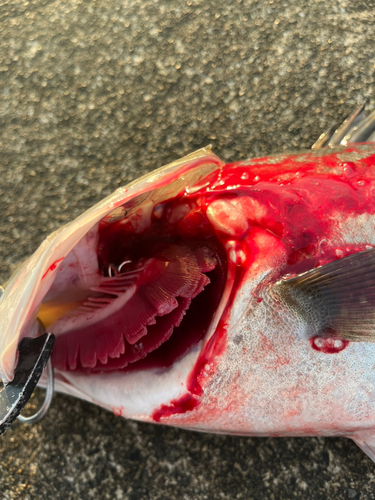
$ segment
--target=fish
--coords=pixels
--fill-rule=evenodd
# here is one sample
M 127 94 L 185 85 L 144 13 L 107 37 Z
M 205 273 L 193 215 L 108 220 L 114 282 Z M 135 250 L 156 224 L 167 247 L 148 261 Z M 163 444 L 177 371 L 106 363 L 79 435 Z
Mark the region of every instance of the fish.
M 208 432 L 256 436 L 345 436 L 354 440 L 371 459 L 375 460 L 375 111 L 366 116 L 363 104 L 336 130 L 324 132 L 309 150 L 225 164 L 207 146 L 120 188 L 73 221 L 48 236 L 32 256 L 23 263 L 5 285 L 0 300 L 0 376 L 5 385 L 13 380 L 21 339 L 39 337 L 42 328 L 56 336 L 52 359 L 56 390 L 89 401 L 126 418 Z M 49 384 L 45 373 L 40 384 Z

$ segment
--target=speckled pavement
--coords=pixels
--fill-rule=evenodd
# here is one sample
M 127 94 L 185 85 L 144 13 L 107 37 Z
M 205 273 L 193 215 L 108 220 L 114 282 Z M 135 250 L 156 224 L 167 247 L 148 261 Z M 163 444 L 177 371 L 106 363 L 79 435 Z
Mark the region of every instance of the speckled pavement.
M 72 0 L 6 0 L 0 3 L 0 281 L 6 280 L 16 265 L 33 251 L 48 233 L 69 221 L 120 185 L 209 143 L 224 161 L 310 147 L 321 131 L 338 122 L 367 97 L 369 108 L 375 108 L 375 5 L 374 1 L 314 0 L 253 1 L 141 0 L 99 0 L 95 2 Z M 207 435 L 127 421 L 97 407 L 66 396 L 56 395 L 48 415 L 39 423 L 29 427 L 17 423 L 0 440 L 0 499 L 120 499 L 135 500 L 246 499 L 305 500 L 330 499 L 375 499 L 375 466 L 350 440 L 333 438 L 261 439 Z M 41 399 L 42 390 L 32 401 L 36 405 Z

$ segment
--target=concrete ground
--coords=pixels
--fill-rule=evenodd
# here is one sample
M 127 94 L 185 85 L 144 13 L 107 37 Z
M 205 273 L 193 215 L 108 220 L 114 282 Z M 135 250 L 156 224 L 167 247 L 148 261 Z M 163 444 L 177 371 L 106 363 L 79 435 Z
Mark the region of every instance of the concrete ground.
M 367 97 L 370 109 L 375 107 L 375 5 L 373 1 L 245 0 L 219 2 L 215 0 L 101 0 L 86 2 L 79 0 L 9 0 L 0 4 L 0 279 L 6 280 L 17 263 L 33 252 L 45 236 L 129 180 L 209 143 L 225 161 L 309 147 L 324 129 L 340 121 Z M 348 439 L 259 439 L 207 435 L 126 421 L 103 410 L 70 397 L 56 394 L 50 411 L 41 422 L 30 427 L 17 424 L 0 439 L 0 499 L 167 499 L 302 499 L 375 499 L 375 465 Z M 33 400 L 36 405 L 41 398 L 41 391 Z

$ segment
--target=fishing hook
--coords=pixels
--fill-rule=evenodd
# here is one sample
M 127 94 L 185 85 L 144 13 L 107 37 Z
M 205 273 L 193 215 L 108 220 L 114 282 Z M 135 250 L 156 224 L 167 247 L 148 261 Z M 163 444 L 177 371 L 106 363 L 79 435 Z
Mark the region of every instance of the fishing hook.
M 51 357 L 49 357 L 45 368 L 46 370 L 47 381 L 45 397 L 44 401 L 41 407 L 35 414 L 28 417 L 25 417 L 20 414 L 16 418 L 22 423 L 30 424 L 34 423 L 38 421 L 45 415 L 49 408 L 52 400 L 54 389 L 54 373 L 51 360 Z M 44 334 L 46 333 L 44 325 L 40 319 L 38 319 L 40 333 Z
M 20 414 L 16 418 L 22 423 L 30 424 L 34 423 L 38 421 L 45 415 L 49 408 L 52 400 L 54 389 L 54 373 L 52 365 L 51 358 L 49 358 L 47 362 L 46 369 L 47 382 L 45 398 L 43 404 L 37 412 L 33 415 L 26 417 Z
M 23 409 L 30 398 L 50 358 L 55 341 L 55 336 L 51 333 L 45 333 L 37 338 L 23 338 L 18 345 L 18 361 L 14 373 L 13 380 L 5 384 L 0 393 L 0 434 L 6 431 L 20 414 Z M 51 400 L 53 391 L 53 371 L 50 362 L 50 369 L 47 368 L 47 375 L 48 379 L 46 396 L 45 401 L 41 409 L 33 416 L 28 418 L 22 417 L 21 421 L 29 423 L 34 422 L 42 417 L 47 410 Z

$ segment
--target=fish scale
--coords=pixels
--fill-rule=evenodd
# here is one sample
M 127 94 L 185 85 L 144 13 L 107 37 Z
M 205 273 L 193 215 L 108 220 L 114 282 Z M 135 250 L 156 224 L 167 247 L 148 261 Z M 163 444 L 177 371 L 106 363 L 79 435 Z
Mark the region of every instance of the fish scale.
M 211 432 L 272 436 L 341 435 L 352 437 L 375 462 L 375 374 L 372 367 L 375 356 L 375 305 L 373 279 L 375 270 L 375 176 L 374 111 L 367 116 L 362 105 L 337 129 L 324 132 L 309 151 L 248 160 L 225 165 L 207 147 L 152 173 L 120 189 L 68 225 L 51 235 L 8 283 L 0 300 L 0 373 L 6 384 L 13 378 L 20 339 L 36 336 L 35 317 L 48 324 L 57 337 L 53 356 L 56 388 L 96 403 L 128 418 Z M 81 321 L 80 328 L 68 330 L 75 321 Z M 124 335 L 115 335 L 128 327 L 125 346 Z M 123 300 L 115 312 L 114 302 Z M 103 324 L 98 331 L 99 315 Z

